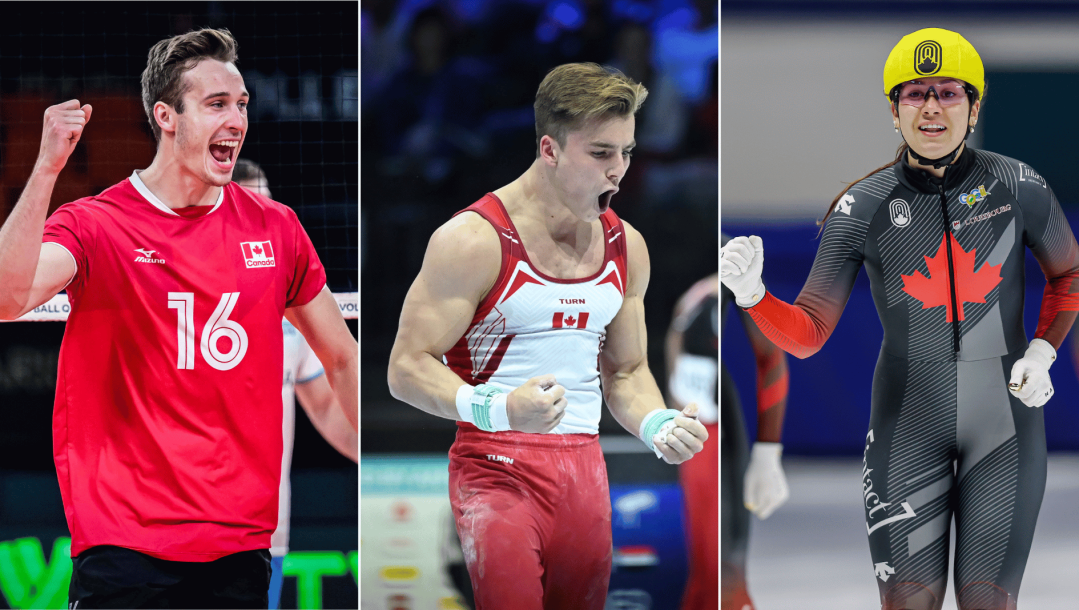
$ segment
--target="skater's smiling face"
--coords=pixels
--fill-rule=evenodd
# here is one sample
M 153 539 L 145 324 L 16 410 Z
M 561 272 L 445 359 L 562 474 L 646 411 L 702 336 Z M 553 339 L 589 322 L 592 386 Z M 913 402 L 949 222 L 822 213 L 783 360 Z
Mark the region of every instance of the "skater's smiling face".
M 962 143 L 967 132 L 977 120 L 980 104 L 977 100 L 971 105 L 964 82 L 951 78 L 924 78 L 900 84 L 896 103 L 889 102 L 894 121 L 902 133 L 904 139 L 915 152 L 923 157 L 934 159 L 947 155 Z

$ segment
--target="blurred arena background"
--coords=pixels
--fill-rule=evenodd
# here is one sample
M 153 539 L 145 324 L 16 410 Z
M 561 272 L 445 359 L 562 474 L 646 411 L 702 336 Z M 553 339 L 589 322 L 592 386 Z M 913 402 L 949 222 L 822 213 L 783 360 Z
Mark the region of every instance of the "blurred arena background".
M 646 300 L 650 367 L 664 386 L 663 341 L 675 301 L 692 283 L 717 269 L 717 117 L 717 3 L 705 0 L 362 0 L 361 5 L 361 169 L 363 180 L 361 219 L 362 324 L 361 351 L 361 604 L 364 609 L 468 607 L 471 590 L 456 544 L 447 491 L 447 454 L 456 430 L 455 422 L 430 416 L 391 398 L 385 377 L 404 295 L 418 272 L 430 234 L 456 212 L 521 175 L 535 158 L 534 102 L 536 89 L 547 71 L 563 62 L 590 61 L 614 66 L 646 85 L 651 93 L 637 118 L 634 159 L 612 207 L 643 233 L 649 245 L 652 273 Z M 677 469 L 661 463 L 606 413 L 599 428 L 610 477 L 614 514 L 615 562 L 609 608 L 677 608 L 687 572 Z
M 227 27 L 239 41 L 240 69 L 251 94 L 250 130 L 241 155 L 262 165 L 275 199 L 293 207 L 314 243 L 354 335 L 357 331 L 358 189 L 358 5 L 354 2 L 252 3 L 180 2 L 176 3 L 10 3 L 5 5 L 5 28 L 0 40 L 0 223 L 17 200 L 37 156 L 44 111 L 49 106 L 74 97 L 94 107 L 92 119 L 60 178 L 50 208 L 98 192 L 149 165 L 156 147 L 140 99 L 139 79 L 150 47 L 160 39 L 201 27 Z M 0 429 L 0 608 L 66 608 L 71 562 L 67 555 L 68 535 L 52 457 L 51 420 L 59 347 L 64 328 L 62 322 L 19 322 L 0 325 L 0 400 L 5 420 Z M 282 607 L 355 607 L 357 596 L 358 468 L 325 443 L 300 409 L 293 462 L 291 552 L 286 562 Z M 64 298 L 27 316 L 39 319 L 65 319 Z
M 805 282 L 818 244 L 816 223 L 843 186 L 894 158 L 900 139 L 893 130 L 882 88 L 882 70 L 887 53 L 902 36 L 925 26 L 957 30 L 978 49 L 986 68 L 987 94 L 971 145 L 1020 159 L 1041 173 L 1053 188 L 1075 230 L 1079 225 L 1079 175 L 1074 171 L 1077 125 L 1063 108 L 1079 90 L 1079 4 L 1073 2 L 1022 2 L 912 1 L 734 2 L 722 1 L 722 230 L 729 235 L 761 234 L 766 248 L 765 284 L 779 297 L 792 302 Z M 753 521 L 748 566 L 749 587 L 760 610 L 870 608 L 879 605 L 859 501 L 861 460 L 869 416 L 870 384 L 883 333 L 863 273 L 834 334 L 819 353 L 806 361 L 790 358 L 790 394 L 784 431 L 785 461 L 792 491 L 791 500 L 766 522 Z M 1077 345 L 1074 331 L 1063 346 L 1051 374 L 1058 396 L 1044 408 L 1050 458 L 1048 484 L 1020 597 L 1025 607 L 1048 610 L 1074 608 L 1074 559 L 1079 551 L 1079 531 L 1073 519 L 1079 495 L 1079 412 L 1073 407 L 1079 391 Z M 727 324 L 722 354 L 738 385 L 749 422 L 753 422 L 754 367 L 745 335 L 736 322 Z M 1025 319 L 1028 335 L 1033 335 L 1045 277 L 1028 253 Z M 955 608 L 954 591 L 950 586 L 944 608 Z

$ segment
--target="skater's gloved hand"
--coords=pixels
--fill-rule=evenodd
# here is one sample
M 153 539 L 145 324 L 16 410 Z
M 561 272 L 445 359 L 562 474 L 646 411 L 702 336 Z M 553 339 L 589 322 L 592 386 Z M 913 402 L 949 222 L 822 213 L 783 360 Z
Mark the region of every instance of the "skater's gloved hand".
M 731 238 L 721 249 L 720 278 L 723 284 L 734 294 L 737 305 L 744 308 L 754 307 L 765 295 L 765 288 L 762 281 L 763 261 L 763 240 L 757 236 Z
M 1031 341 L 1023 357 L 1016 361 L 1012 367 L 1009 385 L 1009 391 L 1029 407 L 1041 407 L 1052 397 L 1054 391 L 1049 373 L 1049 369 L 1056 358 L 1056 351 L 1051 344 L 1044 340 L 1035 338 Z
M 756 442 L 751 451 L 750 461 L 744 479 L 744 505 L 762 520 L 767 518 L 789 498 L 789 489 L 781 463 L 782 443 Z
M 662 409 L 654 411 L 645 418 L 641 426 L 640 437 L 657 455 L 669 464 L 679 464 L 686 461 L 702 450 L 708 435 L 707 428 L 697 420 L 699 410 L 695 403 L 691 403 L 680 412 L 673 409 Z
M 555 428 L 564 416 L 567 403 L 565 396 L 566 389 L 557 383 L 554 375 L 548 374 L 532 378 L 511 392 L 507 397 L 506 408 L 510 430 L 534 433 L 545 433 Z

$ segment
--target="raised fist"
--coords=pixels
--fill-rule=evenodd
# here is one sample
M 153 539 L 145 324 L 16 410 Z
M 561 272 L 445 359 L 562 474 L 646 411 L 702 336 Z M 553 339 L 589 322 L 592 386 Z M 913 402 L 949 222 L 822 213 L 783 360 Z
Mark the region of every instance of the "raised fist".
M 37 166 L 43 170 L 58 173 L 63 169 L 71 153 L 80 139 L 84 128 L 90 119 L 92 108 L 89 104 L 80 106 L 79 100 L 70 100 L 50 107 L 45 111 L 43 131 Z
M 753 307 L 765 297 L 765 288 L 761 278 L 763 270 L 763 244 L 761 238 L 757 236 L 748 237 L 736 237 L 728 241 L 721 249 L 720 280 L 734 295 L 736 303 L 743 308 Z

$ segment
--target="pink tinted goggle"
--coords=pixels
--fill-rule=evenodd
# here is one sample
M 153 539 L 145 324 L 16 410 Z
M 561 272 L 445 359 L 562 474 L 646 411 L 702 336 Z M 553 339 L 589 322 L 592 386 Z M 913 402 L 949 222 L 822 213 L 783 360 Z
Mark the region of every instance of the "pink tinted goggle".
M 973 92 L 965 83 L 958 81 L 948 81 L 937 83 L 933 85 L 926 84 L 920 81 L 910 81 L 897 86 L 896 103 L 917 107 L 923 106 L 930 95 L 935 96 L 942 108 L 959 104 Z

